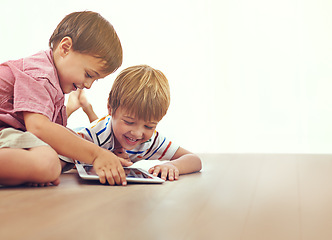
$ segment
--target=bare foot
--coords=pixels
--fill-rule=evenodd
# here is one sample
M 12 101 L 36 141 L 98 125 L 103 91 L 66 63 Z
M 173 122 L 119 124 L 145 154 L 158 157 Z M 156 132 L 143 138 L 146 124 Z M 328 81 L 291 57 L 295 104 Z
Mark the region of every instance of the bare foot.
M 84 90 L 79 89 L 80 93 L 79 92 L 78 100 L 80 104 L 81 107 L 84 108 L 90 107 L 91 104 L 89 102 L 87 98 Z
M 51 182 L 43 183 L 26 183 L 25 185 L 29 187 L 44 187 L 50 186 L 54 185 L 52 186 L 58 186 L 60 184 L 60 180 L 58 177 L 57 179 Z
M 55 181 L 51 182 L 54 186 L 58 186 L 60 183 L 60 178 L 57 178 Z
M 67 115 L 68 117 L 74 112 L 82 106 L 80 101 L 81 89 L 77 89 L 76 91 L 70 93 L 68 99 L 67 106 L 66 104 Z

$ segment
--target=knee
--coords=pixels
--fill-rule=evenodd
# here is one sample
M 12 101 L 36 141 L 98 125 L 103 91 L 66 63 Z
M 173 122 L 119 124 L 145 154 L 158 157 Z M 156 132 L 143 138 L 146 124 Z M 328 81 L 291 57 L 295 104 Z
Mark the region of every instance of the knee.
M 58 178 L 61 173 L 61 166 L 60 161 L 57 154 L 52 148 L 48 147 L 39 147 L 41 148 L 38 154 L 35 159 L 34 164 L 34 171 L 33 171 L 35 175 L 34 178 L 35 182 L 51 182 Z

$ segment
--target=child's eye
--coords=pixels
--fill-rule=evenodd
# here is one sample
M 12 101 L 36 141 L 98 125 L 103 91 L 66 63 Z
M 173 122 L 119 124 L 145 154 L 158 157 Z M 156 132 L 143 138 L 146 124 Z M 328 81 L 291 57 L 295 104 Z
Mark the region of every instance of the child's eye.
M 86 71 L 86 77 L 88 78 L 92 78 L 92 76 L 88 73 Z
M 135 123 L 134 122 L 126 121 L 128 120 L 123 120 L 127 125 L 131 125 Z
M 146 127 L 147 129 L 152 130 L 154 127 L 149 126 L 145 125 L 145 129 Z

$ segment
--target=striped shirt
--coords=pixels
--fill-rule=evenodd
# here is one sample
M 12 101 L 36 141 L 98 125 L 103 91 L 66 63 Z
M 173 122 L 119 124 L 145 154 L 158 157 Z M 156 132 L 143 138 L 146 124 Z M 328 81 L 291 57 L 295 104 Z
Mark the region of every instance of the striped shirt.
M 135 148 L 131 150 L 126 150 L 127 154 L 128 154 L 131 161 L 134 162 L 144 159 L 147 160 L 170 160 L 178 149 L 180 147 L 173 143 L 156 131 L 154 131 L 152 137 L 147 141 L 139 145 Z M 115 142 L 111 120 L 113 118 L 109 115 L 104 117 L 93 122 L 90 127 L 81 129 L 78 133 L 81 137 L 94 143 L 103 148 L 113 151 Z

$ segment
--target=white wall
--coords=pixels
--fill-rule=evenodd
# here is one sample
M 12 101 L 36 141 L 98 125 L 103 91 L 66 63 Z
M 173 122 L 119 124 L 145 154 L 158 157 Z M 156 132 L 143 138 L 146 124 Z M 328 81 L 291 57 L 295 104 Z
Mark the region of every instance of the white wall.
M 166 1 L 150 0 L 125 0 L 121 1 L 105 0 L 88 1 L 84 0 L 74 1 L 59 0 L 55 1 L 33 0 L 28 1 L 0 0 L 0 62 L 26 56 L 48 47 L 48 39 L 59 21 L 68 13 L 80 10 L 89 10 L 98 11 L 114 25 L 122 42 L 124 51 L 124 61 L 120 70 L 128 66 L 145 63 L 162 70 L 168 78 L 171 86 L 172 100 L 168 114 L 159 125 L 159 130 L 189 150 L 196 152 L 245 152 L 330 153 L 332 149 L 332 53 L 332 1 L 326 0 L 173 0 Z M 87 94 L 99 116 L 106 114 L 106 100 L 113 81 L 118 72 L 96 83 Z M 78 112 L 68 121 L 71 127 L 85 124 L 87 120 L 82 112 Z

